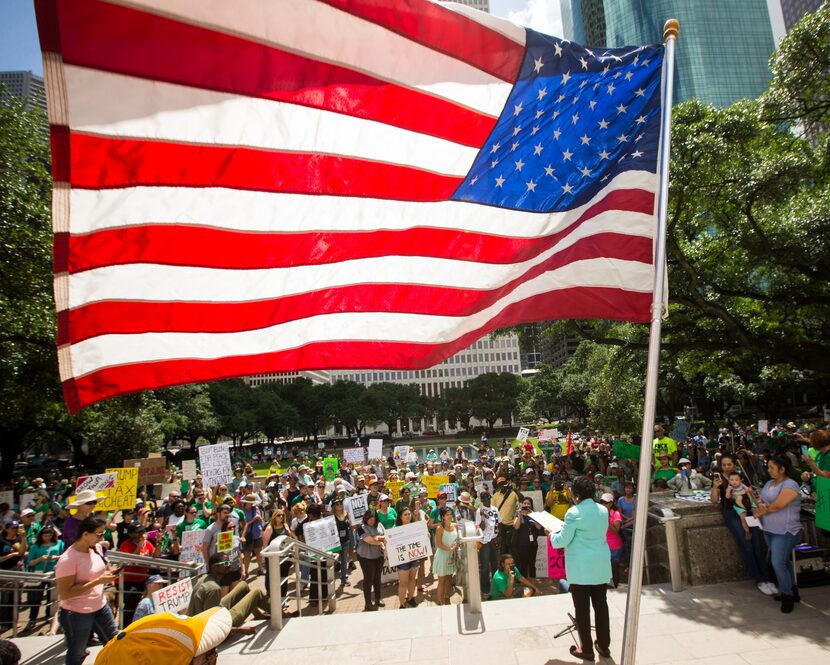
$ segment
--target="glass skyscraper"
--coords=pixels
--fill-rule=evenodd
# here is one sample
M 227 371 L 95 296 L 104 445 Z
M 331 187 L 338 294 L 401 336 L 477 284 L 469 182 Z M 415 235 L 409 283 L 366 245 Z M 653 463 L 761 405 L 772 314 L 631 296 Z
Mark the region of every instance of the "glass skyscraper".
M 567 39 L 585 46 L 606 46 L 606 28 L 604 4 L 606 0 L 561 0 L 561 12 L 563 24 L 563 33 Z
M 781 6 L 786 29 L 788 32 L 803 18 L 805 14 L 817 11 L 825 0 L 781 0 Z
M 720 106 L 727 106 L 740 99 L 758 97 L 766 88 L 770 79 L 769 60 L 775 48 L 767 0 L 603 0 L 592 3 L 601 5 L 605 32 L 604 45 L 611 47 L 661 43 L 664 23 L 668 18 L 677 18 L 681 24 L 677 49 L 675 92 L 676 103 L 693 97 Z M 590 31 L 587 23 L 597 20 L 582 10 L 588 3 L 584 0 L 563 0 L 563 24 L 566 38 L 580 43 L 580 36 L 586 39 Z M 571 24 L 569 30 L 566 14 Z

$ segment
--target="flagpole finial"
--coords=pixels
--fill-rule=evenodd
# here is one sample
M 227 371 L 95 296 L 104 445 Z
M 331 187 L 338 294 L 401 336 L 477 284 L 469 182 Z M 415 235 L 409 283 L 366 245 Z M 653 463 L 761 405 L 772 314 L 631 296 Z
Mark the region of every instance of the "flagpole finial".
M 679 36 L 679 21 L 676 19 L 670 19 L 665 23 L 664 28 L 663 38 L 664 44 L 670 37 L 674 37 L 676 40 Z

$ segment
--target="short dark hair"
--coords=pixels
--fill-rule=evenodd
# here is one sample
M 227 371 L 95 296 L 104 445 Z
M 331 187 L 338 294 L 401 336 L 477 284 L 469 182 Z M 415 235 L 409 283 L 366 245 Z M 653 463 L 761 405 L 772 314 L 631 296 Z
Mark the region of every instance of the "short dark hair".
M 513 555 L 511 553 L 507 552 L 502 554 L 501 555 L 499 561 L 499 567 L 501 570 L 504 566 L 505 561 L 509 559 L 514 559 Z
M 94 515 L 90 515 L 79 523 L 78 528 L 78 538 L 88 533 L 91 533 L 106 525 L 106 521 Z
M 35 541 L 37 545 L 43 545 L 43 535 L 48 532 L 52 534 L 53 538 L 53 543 L 57 543 L 57 531 L 52 524 L 45 524 L 42 528 L 38 533 Z M 0 665 L 4 662 L 0 659 Z
M 362 518 L 362 522 L 364 525 L 367 524 L 369 519 L 374 517 L 377 522 L 377 512 L 373 509 L 368 509 L 364 514 Z
M 313 504 L 308 505 L 307 510 L 307 514 L 315 518 L 320 518 L 322 515 L 322 508 L 320 504 Z
M 574 479 L 571 490 L 575 498 L 579 500 L 593 499 L 596 489 L 592 480 L 586 476 L 579 476 Z
M 771 457 L 769 461 L 774 463 L 785 471 L 785 474 L 789 476 L 790 472 L 792 468 L 792 463 L 789 457 L 785 455 L 777 454 Z
M 12 641 L 3 639 L 4 640 L 0 640 L 0 665 L 18 665 L 22 657 L 20 649 Z

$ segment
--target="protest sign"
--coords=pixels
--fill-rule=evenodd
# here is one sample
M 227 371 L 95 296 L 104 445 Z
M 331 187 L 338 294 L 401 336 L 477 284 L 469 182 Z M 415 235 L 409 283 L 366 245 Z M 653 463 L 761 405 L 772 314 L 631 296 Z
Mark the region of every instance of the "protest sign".
M 428 558 L 432 553 L 426 521 L 418 521 L 405 525 L 396 527 L 386 530 L 387 545 L 385 549 L 387 566 L 396 567 L 410 562 Z
M 551 441 L 555 440 L 554 430 L 550 429 L 541 429 L 538 434 L 537 440 L 540 442 L 547 441 Z
M 160 498 L 165 499 L 168 497 L 171 491 L 181 492 L 181 485 L 178 481 L 174 483 L 167 483 L 161 484 L 161 493 Z
M 410 451 L 410 445 L 400 445 L 394 447 L 393 455 L 394 461 L 401 460 L 406 460 L 407 456 Z
M 816 526 L 826 531 L 830 531 L 830 479 L 817 476 L 813 478 L 816 495 L 816 503 L 815 522 Z
M 361 447 L 355 448 L 347 448 L 343 450 L 343 457 L 344 461 L 356 464 L 362 464 L 365 460 L 365 448 Z
M 349 515 L 352 524 L 355 525 L 362 521 L 362 518 L 368 508 L 368 495 L 364 494 L 352 496 L 346 499 L 346 509 Z
M 154 613 L 160 613 L 165 612 L 176 613 L 188 607 L 193 592 L 192 577 L 187 577 L 179 581 L 152 593 L 152 600 L 154 607 Z
M 217 552 L 225 552 L 233 550 L 233 531 L 223 531 L 218 534 L 217 541 Z
M 335 518 L 332 516 L 326 518 L 305 522 L 303 529 L 303 534 L 307 545 L 316 549 L 324 551 L 340 551 L 341 547 Z
M 449 482 L 449 477 L 445 475 L 435 475 L 433 476 L 423 476 L 421 480 L 422 484 L 426 487 L 429 498 L 436 498 L 440 490 L 440 486 Z
M 339 467 L 338 458 L 328 457 L 323 460 L 323 470 L 324 478 L 328 481 L 333 481 L 337 476 Z
M 566 579 L 565 556 L 565 550 L 563 549 L 552 547 L 549 540 L 547 540 L 548 568 L 547 575 L 549 578 L 560 579 Z
M 203 559 L 202 548 L 204 541 L 206 529 L 197 529 L 183 532 L 180 545 L 180 552 L 179 561 L 194 561 L 202 563 Z
M 85 490 L 102 491 L 114 489 L 117 481 L 117 473 L 106 473 L 79 477 L 76 484 L 76 494 L 81 491 Z
M 167 478 L 166 458 L 157 456 L 139 459 L 125 459 L 123 463 L 123 467 L 138 467 L 139 471 L 138 476 L 138 485 L 150 485 L 165 482 Z
M 13 489 L 8 491 L 4 491 L 0 492 L 0 503 L 6 503 L 11 508 L 14 504 L 14 493 Z
M 196 461 L 194 460 L 184 460 L 182 463 L 182 478 L 185 480 L 195 480 L 197 474 Z
M 630 459 L 639 460 L 641 447 L 640 446 L 619 440 L 614 442 L 614 455 L 620 459 Z
M 393 502 L 396 502 L 400 497 L 400 488 L 407 482 L 403 481 L 387 481 L 385 485 Z
M 386 585 L 398 581 L 399 577 L 399 573 L 397 569 L 389 566 L 384 559 L 382 570 L 381 579 L 381 585 Z
M 545 512 L 543 493 L 539 490 L 524 490 L 520 493 L 525 497 L 531 499 L 534 510 Z
M 494 481 L 490 480 L 479 480 L 475 485 L 475 490 L 479 495 L 483 490 L 489 492 L 491 496 L 494 492 Z
M 35 502 L 35 493 L 27 493 L 25 494 L 21 494 L 19 498 L 19 509 L 22 510 L 28 508 L 33 507 Z
M 688 436 L 691 429 L 691 424 L 688 420 L 682 419 L 678 419 L 675 424 L 670 435 L 671 438 L 678 442 L 683 442 Z
M 209 488 L 229 481 L 232 475 L 232 469 L 228 444 L 224 443 L 204 446 L 199 447 L 199 453 L 200 465 L 204 486 Z
M 549 575 L 549 561 L 548 550 L 550 546 L 546 543 L 549 539 L 546 537 L 542 537 L 539 541 L 536 552 L 537 552 L 535 563 L 535 567 L 536 577 L 541 578 L 547 578 Z
M 758 432 L 761 433 L 768 433 L 768 420 L 759 420 L 758 423 Z
M 456 491 L 456 487 L 455 483 L 446 483 L 439 486 L 439 492 L 445 492 L 447 495 L 447 500 L 448 504 L 454 504 L 457 499 Z
M 530 430 L 526 427 L 520 427 L 517 434 L 516 439 L 517 441 L 524 442 L 528 437 Z
M 104 495 L 98 502 L 95 510 L 104 511 L 135 508 L 138 489 L 138 485 L 139 469 L 135 467 L 123 468 L 107 468 L 105 473 L 117 473 L 116 488 L 100 493 Z
M 382 449 L 383 439 L 373 438 L 369 440 L 368 451 L 368 455 L 369 459 L 376 459 L 382 457 Z

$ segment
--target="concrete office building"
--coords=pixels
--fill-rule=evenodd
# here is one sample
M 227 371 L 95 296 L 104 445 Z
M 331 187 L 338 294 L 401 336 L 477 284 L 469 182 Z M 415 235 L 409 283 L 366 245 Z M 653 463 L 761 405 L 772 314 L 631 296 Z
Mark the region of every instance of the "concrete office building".
M 0 75 L 0 86 L 5 88 L 4 95 L 11 95 L 21 100 L 27 108 L 35 107 L 47 111 L 44 83 L 43 79 L 29 71 L 2 71 Z
M 826 0 L 769 0 L 773 3 L 780 3 L 783 20 L 786 32 L 789 32 L 806 14 L 816 12 Z

